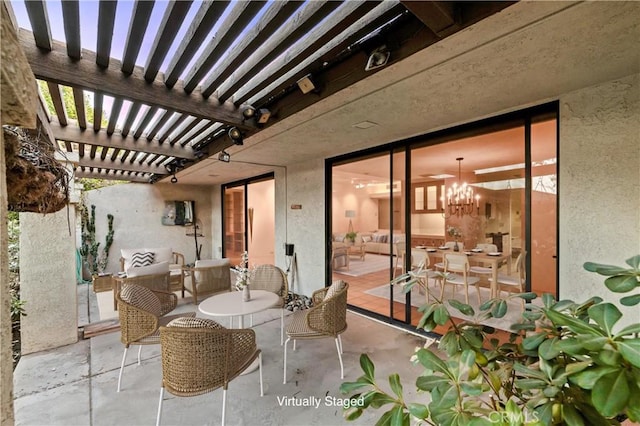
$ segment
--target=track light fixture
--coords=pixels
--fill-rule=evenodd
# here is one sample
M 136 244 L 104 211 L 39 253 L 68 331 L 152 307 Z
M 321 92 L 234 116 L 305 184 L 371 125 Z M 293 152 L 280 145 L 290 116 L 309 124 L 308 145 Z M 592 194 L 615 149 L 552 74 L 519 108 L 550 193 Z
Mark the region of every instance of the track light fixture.
M 242 105 L 240 109 L 242 113 L 244 120 L 252 119 L 256 114 L 256 110 L 253 106 L 249 105 Z
M 269 110 L 265 108 L 262 108 L 257 111 L 256 120 L 258 124 L 266 124 L 270 118 L 271 114 Z
M 235 145 L 243 145 L 243 137 L 241 131 L 236 127 L 230 127 L 228 131 L 228 135 Z
M 218 156 L 218 160 L 223 162 L 228 163 L 230 162 L 230 154 L 224 150 L 220 152 Z
M 368 59 L 365 69 L 365 71 L 370 71 L 382 67 L 386 65 L 390 56 L 390 52 L 387 49 L 385 45 L 383 45 L 372 52 Z

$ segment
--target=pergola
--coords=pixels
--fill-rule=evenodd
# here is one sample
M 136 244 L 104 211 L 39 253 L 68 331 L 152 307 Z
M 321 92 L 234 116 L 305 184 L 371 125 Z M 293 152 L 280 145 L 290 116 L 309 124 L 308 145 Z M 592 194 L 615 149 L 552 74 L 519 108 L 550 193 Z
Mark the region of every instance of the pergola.
M 513 2 L 333 1 L 206 1 L 134 2 L 101 1 L 93 6 L 97 8 L 97 41 L 95 50 L 82 49 L 81 36 L 91 22 L 81 15 L 80 1 L 61 1 L 65 41 L 53 40 L 51 35 L 52 17 L 45 0 L 24 2 L 32 30 L 19 29 L 19 42 L 36 77 L 46 82 L 56 112 L 50 113 L 42 100 L 38 116 L 41 133 L 75 160 L 75 176 L 152 183 L 214 155 L 252 135 L 365 78 L 385 66 L 401 60 L 476 22 L 509 6 Z M 131 7 L 126 39 L 121 59 L 111 56 L 118 7 Z M 71 119 L 62 95 L 64 86 L 72 88 L 75 119 Z M 154 9 L 165 7 L 162 19 L 157 29 L 148 25 Z M 153 43 L 146 57 L 141 56 L 146 33 L 153 34 Z M 178 44 L 179 28 L 187 28 Z M 106 97 L 113 98 L 107 109 Z M 228 137 L 232 128 L 236 139 Z

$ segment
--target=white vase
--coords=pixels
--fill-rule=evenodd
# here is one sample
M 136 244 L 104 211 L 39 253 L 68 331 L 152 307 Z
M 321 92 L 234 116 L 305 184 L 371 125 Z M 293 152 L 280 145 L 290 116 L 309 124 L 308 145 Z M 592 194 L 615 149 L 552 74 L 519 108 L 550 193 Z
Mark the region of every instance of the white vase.
M 246 285 L 243 287 L 242 294 L 242 300 L 245 302 L 249 301 L 251 297 L 250 296 L 250 290 L 248 285 Z

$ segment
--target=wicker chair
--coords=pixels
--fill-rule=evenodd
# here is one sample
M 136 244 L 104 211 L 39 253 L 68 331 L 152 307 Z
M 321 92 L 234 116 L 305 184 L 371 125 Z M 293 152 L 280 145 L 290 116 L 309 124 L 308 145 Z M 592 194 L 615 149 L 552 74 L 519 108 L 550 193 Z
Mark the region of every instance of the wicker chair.
M 186 313 L 167 316 L 177 305 L 177 296 L 172 292 L 154 290 L 135 284 L 126 284 L 116 296 L 118 303 L 121 334 L 121 341 L 125 346 L 118 381 L 117 391 L 120 392 L 122 377 L 128 349 L 130 345 L 139 345 L 138 358 L 139 365 L 142 345 L 160 344 L 159 327 L 180 316 L 193 317 L 196 313 Z
M 281 297 L 278 304 L 273 306 L 273 308 L 277 308 L 281 310 L 281 346 L 284 342 L 284 309 L 288 293 L 288 283 L 286 275 L 281 269 L 274 265 L 264 264 L 266 265 L 259 265 L 251 271 L 249 282 L 250 282 L 250 289 L 254 290 L 264 290 L 275 293 Z
M 227 329 L 212 320 L 199 318 L 182 318 L 171 322 L 165 327 L 160 328 L 162 367 L 162 384 L 160 392 L 156 426 L 160 424 L 164 393 L 165 389 L 174 395 L 184 397 L 201 395 L 223 387 L 222 418 L 221 424 L 225 425 L 226 394 L 229 383 L 251 365 L 254 360 L 259 359 L 260 385 L 260 395 L 263 396 L 262 363 L 261 351 L 257 348 L 255 332 L 250 329 Z
M 194 304 L 198 304 L 198 297 L 204 294 L 214 294 L 231 290 L 230 269 L 229 259 L 202 260 L 198 260 L 194 267 L 183 268 L 184 279 L 183 280 L 184 290 L 192 294 L 193 298 Z
M 340 336 L 347 328 L 346 317 L 348 284 L 340 280 L 334 282 L 331 286 L 314 292 L 312 296 L 313 308 L 297 311 L 292 315 L 292 319 L 286 330 L 287 338 L 284 344 L 284 377 L 283 381 L 286 385 L 287 347 L 289 340 L 293 339 L 293 350 L 296 350 L 296 340 L 305 339 L 334 338 L 341 367 L 341 378 L 344 378 L 344 370 L 342 358 L 342 344 Z
M 170 272 L 146 275 L 120 277 L 114 278 L 115 287 L 113 297 L 114 295 L 114 309 L 117 310 L 118 306 L 117 294 L 127 285 L 136 285 L 148 288 L 154 291 L 166 292 L 170 292 Z

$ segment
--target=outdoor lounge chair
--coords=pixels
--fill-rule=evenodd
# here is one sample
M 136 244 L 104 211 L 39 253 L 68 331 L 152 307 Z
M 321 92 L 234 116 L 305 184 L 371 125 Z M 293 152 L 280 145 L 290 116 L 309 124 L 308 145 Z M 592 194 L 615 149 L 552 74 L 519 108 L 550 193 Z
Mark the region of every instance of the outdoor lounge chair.
M 118 379 L 117 391 L 120 392 L 122 377 L 128 349 L 130 345 L 140 345 L 138 353 L 138 363 L 139 365 L 142 345 L 160 344 L 159 327 L 178 317 L 193 317 L 195 313 L 186 313 L 167 316 L 177 305 L 177 296 L 172 292 L 154 290 L 135 284 L 126 284 L 116 296 L 118 303 L 121 334 L 121 341 L 125 346 Z
M 313 308 L 297 311 L 292 315 L 292 319 L 286 330 L 287 338 L 284 344 L 284 376 L 283 383 L 286 383 L 287 353 L 287 347 L 289 340 L 293 339 L 293 350 L 296 350 L 296 340 L 305 339 L 334 338 L 340 363 L 341 373 L 341 378 L 344 378 L 344 368 L 342 358 L 342 344 L 340 336 L 347 328 L 346 317 L 348 283 L 339 280 L 334 282 L 331 286 L 314 292 L 312 296 Z
M 207 294 L 214 294 L 231 290 L 230 271 L 230 264 L 229 259 L 201 260 L 196 261 L 195 266 L 183 269 L 184 277 L 184 290 L 192 294 L 194 304 L 198 304 L 198 297 Z
M 277 294 L 280 298 L 278 304 L 273 306 L 273 308 L 279 308 L 281 312 L 281 346 L 284 342 L 284 309 L 288 293 L 288 283 L 286 275 L 281 269 L 274 265 L 264 264 L 266 265 L 259 265 L 251 271 L 249 282 L 251 290 L 266 290 Z
M 226 395 L 229 382 L 238 376 L 257 359 L 259 360 L 260 388 L 260 396 L 263 396 L 262 363 L 261 351 L 257 348 L 255 331 L 251 329 L 227 329 L 210 319 L 194 318 L 180 318 L 160 328 L 162 367 L 162 380 L 158 408 L 156 425 L 160 425 L 164 393 L 165 389 L 174 395 L 184 397 L 201 395 L 223 387 L 222 416 L 221 424 L 225 425 Z M 244 394 L 245 401 L 250 405 L 250 399 Z

